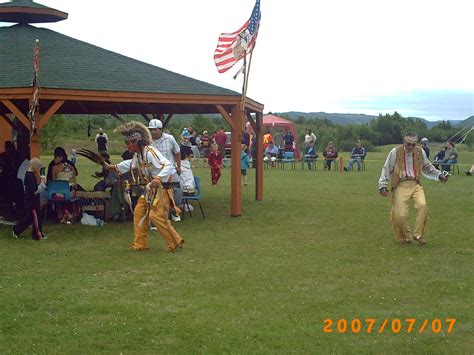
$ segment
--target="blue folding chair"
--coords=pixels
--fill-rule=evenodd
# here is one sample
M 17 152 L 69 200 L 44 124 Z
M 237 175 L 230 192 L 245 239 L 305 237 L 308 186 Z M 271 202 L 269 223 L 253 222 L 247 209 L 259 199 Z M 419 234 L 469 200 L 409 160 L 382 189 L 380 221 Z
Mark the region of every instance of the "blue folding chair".
M 191 195 L 183 195 L 182 198 L 182 202 L 183 218 L 184 220 L 185 210 L 185 206 L 186 206 L 189 213 L 190 217 L 192 217 L 192 214 L 189 205 L 189 201 L 197 201 L 199 205 L 201 213 L 203 219 L 205 219 L 205 217 L 202 206 L 201 202 L 202 194 L 200 183 L 200 178 L 195 176 L 194 178 L 195 184 L 195 194 Z
M 45 208 L 44 221 L 46 221 L 47 214 L 48 208 L 49 203 L 57 203 L 74 202 L 78 200 L 78 198 L 72 196 L 70 188 L 69 182 L 65 180 L 50 180 L 47 185 L 47 198 L 48 202 Z M 63 196 L 60 198 L 56 197 L 59 195 Z
M 291 167 L 294 171 L 296 162 L 295 159 L 295 153 L 290 151 L 286 151 L 288 152 L 284 152 L 283 160 L 282 158 L 280 161 L 283 170 L 284 168 L 286 163 L 292 164 L 291 165 Z

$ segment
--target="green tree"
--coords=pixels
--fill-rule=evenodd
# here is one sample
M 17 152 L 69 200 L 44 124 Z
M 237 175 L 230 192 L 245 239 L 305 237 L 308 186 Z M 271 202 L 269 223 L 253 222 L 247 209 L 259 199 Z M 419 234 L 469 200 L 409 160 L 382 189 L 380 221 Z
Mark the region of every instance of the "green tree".
M 203 131 L 206 130 L 209 132 L 213 132 L 215 129 L 214 123 L 207 117 L 203 115 L 199 114 L 196 115 L 195 114 L 191 122 L 191 125 L 197 133 L 198 134 L 202 134 Z
M 51 117 L 47 123 L 40 132 L 42 149 L 47 150 L 51 149 L 56 146 L 59 141 L 60 134 L 63 132 L 66 121 L 64 115 L 55 115 Z

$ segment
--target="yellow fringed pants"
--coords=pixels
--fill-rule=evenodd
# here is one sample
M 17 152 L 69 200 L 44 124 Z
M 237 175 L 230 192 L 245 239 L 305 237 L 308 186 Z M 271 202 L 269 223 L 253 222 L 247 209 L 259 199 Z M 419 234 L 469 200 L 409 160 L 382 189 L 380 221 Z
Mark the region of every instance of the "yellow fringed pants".
M 396 188 L 392 192 L 392 203 L 391 220 L 393 229 L 398 240 L 402 242 L 414 238 L 423 237 L 426 229 L 427 214 L 427 210 L 424 191 L 423 187 L 413 180 L 400 182 Z M 417 213 L 414 231 L 412 235 L 409 225 L 409 200 L 413 200 Z
M 169 190 L 159 189 L 156 196 L 155 203 L 149 206 L 147 204 L 143 196 L 140 197 L 134 210 L 134 241 L 131 247 L 134 250 L 143 250 L 148 249 L 147 234 L 150 220 L 157 227 L 160 233 L 166 241 L 169 252 L 173 252 L 178 247 L 182 245 L 185 242 L 172 226 L 168 217 L 170 202 Z M 148 206 L 150 208 L 148 219 L 142 217 L 146 216 Z

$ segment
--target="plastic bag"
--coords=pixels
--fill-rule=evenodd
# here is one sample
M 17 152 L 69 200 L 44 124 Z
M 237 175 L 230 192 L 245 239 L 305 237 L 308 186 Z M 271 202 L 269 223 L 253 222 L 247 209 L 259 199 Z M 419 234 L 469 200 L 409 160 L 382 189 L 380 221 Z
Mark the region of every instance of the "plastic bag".
M 82 214 L 81 223 L 82 225 L 97 226 L 102 226 L 104 225 L 104 221 L 95 217 L 84 212 Z

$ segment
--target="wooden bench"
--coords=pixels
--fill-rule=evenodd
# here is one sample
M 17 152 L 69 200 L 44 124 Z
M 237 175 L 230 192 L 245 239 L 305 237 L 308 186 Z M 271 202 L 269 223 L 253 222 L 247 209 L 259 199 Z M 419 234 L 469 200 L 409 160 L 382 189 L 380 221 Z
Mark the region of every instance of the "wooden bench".
M 111 196 L 110 192 L 106 192 L 98 191 L 93 192 L 77 191 L 76 196 L 79 200 L 81 206 L 81 210 L 85 212 L 89 212 L 98 213 L 102 214 L 104 221 L 106 216 L 106 205 Z

